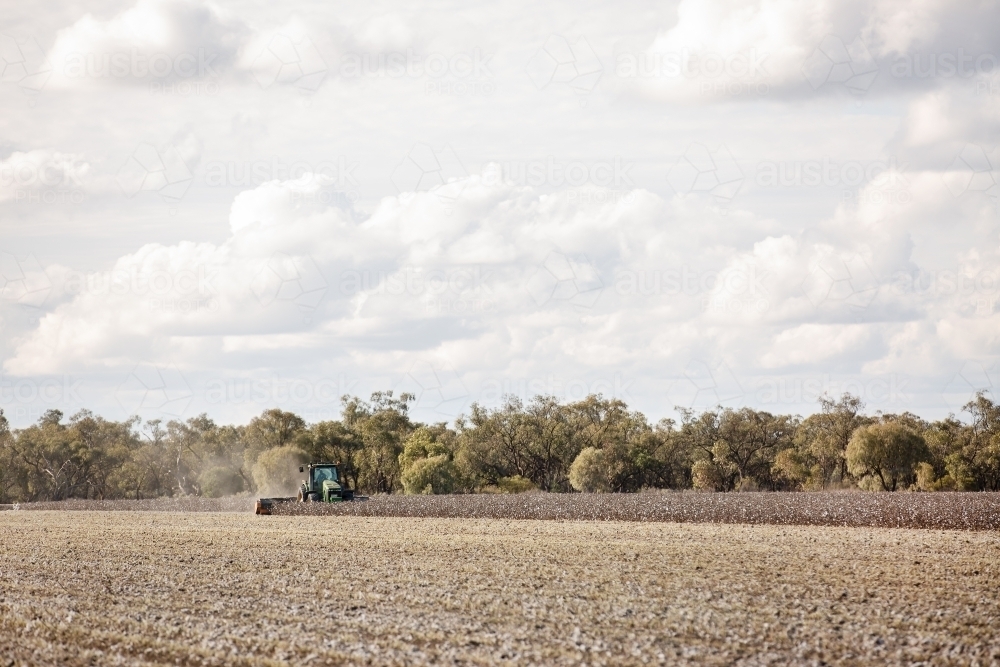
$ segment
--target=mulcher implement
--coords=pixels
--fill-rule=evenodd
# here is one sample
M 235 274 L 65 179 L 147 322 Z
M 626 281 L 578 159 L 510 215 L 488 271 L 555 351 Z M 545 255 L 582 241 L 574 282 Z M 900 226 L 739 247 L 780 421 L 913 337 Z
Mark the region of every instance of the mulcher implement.
M 346 487 L 346 481 L 342 478 L 337 464 L 322 463 L 299 467 L 299 473 L 307 473 L 306 479 L 302 481 L 296 497 L 284 497 L 258 498 L 255 507 L 255 513 L 259 515 L 269 515 L 277 504 L 296 502 L 322 502 L 326 503 L 368 500 L 362 496 L 355 496 L 354 491 Z

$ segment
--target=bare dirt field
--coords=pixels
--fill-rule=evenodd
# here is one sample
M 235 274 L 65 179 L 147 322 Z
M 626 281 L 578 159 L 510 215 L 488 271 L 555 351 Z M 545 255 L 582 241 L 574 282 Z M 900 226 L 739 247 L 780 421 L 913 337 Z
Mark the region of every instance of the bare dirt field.
M 288 514 L 496 519 L 587 520 L 760 524 L 783 525 L 867 526 L 984 530 L 1000 530 L 1000 493 L 875 493 L 845 491 L 841 492 L 763 493 L 646 492 L 634 494 L 582 494 L 544 493 L 419 496 L 393 495 L 374 496 L 367 502 L 325 504 L 321 503 L 276 505 L 275 513 Z M 83 500 L 26 504 L 21 509 L 156 511 L 253 511 L 254 499 L 246 496 L 215 499 L 191 497 L 107 501 Z
M 0 666 L 121 664 L 248 665 L 303 664 L 643 664 L 647 663 L 750 664 L 828 663 L 841 664 L 1000 664 L 1000 597 L 995 593 L 1000 566 L 1000 534 L 990 531 L 951 531 L 880 528 L 333 516 L 255 516 L 246 512 L 0 512 Z

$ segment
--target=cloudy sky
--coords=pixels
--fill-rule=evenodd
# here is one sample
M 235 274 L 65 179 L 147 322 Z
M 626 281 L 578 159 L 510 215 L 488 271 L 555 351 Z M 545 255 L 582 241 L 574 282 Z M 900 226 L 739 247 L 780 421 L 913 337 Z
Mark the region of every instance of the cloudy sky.
M 0 406 L 16 427 L 34 422 L 45 409 L 91 409 L 109 417 L 186 418 L 206 411 L 219 422 L 239 422 L 276 405 L 315 421 L 339 415 L 339 396 L 385 389 L 414 392 L 418 419 L 449 421 L 475 401 L 495 406 L 504 394 L 578 399 L 591 392 L 620 397 L 653 419 L 675 415 L 675 406 L 750 405 L 775 412 L 810 413 L 820 394 L 858 393 L 873 411 L 913 410 L 931 418 L 958 411 L 976 389 L 1000 390 L 1000 224 L 1000 3 L 890 0 L 826 2 L 727 0 L 590 3 L 217 2 L 167 0 L 19 3 L 6 0 L 0 29 Z

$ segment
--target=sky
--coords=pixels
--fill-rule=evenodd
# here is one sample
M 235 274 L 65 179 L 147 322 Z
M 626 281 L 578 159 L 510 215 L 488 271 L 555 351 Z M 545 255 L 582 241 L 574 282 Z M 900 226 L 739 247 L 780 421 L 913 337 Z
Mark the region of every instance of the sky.
M 504 3 L 102 1 L 25 3 L 2 0 L 0 35 L 0 407 L 15 428 L 35 422 L 47 409 L 91 410 L 108 418 L 186 419 L 204 412 L 220 423 L 241 423 L 271 407 L 295 411 L 310 422 L 338 418 L 341 397 L 387 390 L 414 393 L 414 418 L 450 423 L 476 403 L 494 408 L 505 395 L 620 398 L 652 420 L 678 417 L 678 408 L 753 407 L 775 413 L 811 414 L 821 395 L 860 395 L 870 412 L 915 412 L 930 419 L 957 413 L 975 392 L 1000 390 L 1000 209 L 1000 3 L 933 0 L 818 1 L 742 0 Z

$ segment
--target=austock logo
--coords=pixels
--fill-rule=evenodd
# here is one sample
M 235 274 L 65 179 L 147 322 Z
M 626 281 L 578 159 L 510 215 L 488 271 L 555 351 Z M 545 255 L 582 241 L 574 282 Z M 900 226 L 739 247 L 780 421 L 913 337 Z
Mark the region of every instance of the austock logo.
M 275 157 L 250 161 L 210 161 L 205 163 L 204 170 L 205 184 L 210 187 L 255 187 L 267 182 L 278 181 L 306 181 L 305 185 L 331 185 L 357 200 L 359 185 L 355 175 L 359 162 L 350 160 L 344 156 L 334 156 L 329 159 L 316 162 L 302 161 L 289 162 Z
M 83 400 L 80 394 L 84 382 L 80 379 L 75 379 L 68 375 L 43 378 L 11 378 L 0 375 L 0 405 L 15 407 L 43 403 L 51 406 L 76 405 L 82 405 Z
M 141 143 L 136 149 L 119 171 L 116 180 L 126 197 L 133 198 L 140 192 L 156 192 L 167 202 L 174 203 L 179 202 L 186 194 L 194 178 L 193 174 L 178 149 L 172 145 L 168 145 L 161 150 L 148 143 Z
M 484 173 L 484 181 L 490 185 L 507 184 L 536 187 L 581 187 L 589 184 L 598 187 L 636 187 L 629 174 L 635 162 L 628 162 L 619 156 L 605 160 L 558 160 L 553 156 L 543 159 L 520 161 L 495 161 L 488 163 Z
M 449 76 L 459 78 L 485 78 L 494 76 L 488 64 L 494 56 L 476 48 L 471 53 L 460 52 L 447 55 L 439 53 L 420 55 L 409 49 L 405 52 L 349 53 L 342 56 L 342 62 L 339 72 L 341 76 L 346 78 L 359 77 L 421 78 L 426 77 L 437 79 Z
M 457 416 L 468 405 L 471 395 L 458 373 L 448 364 L 426 361 L 418 361 L 411 367 L 402 380 L 394 389 L 394 394 L 410 393 L 415 396 L 414 408 L 431 411 L 439 415 L 451 417 Z
M 808 274 L 801 286 L 803 293 L 814 307 L 826 307 L 845 306 L 856 312 L 867 309 L 878 295 L 881 283 L 866 261 L 859 253 L 844 258 L 832 256 L 819 259 L 810 266 Z
M 891 157 L 887 160 L 836 162 L 825 156 L 822 160 L 792 161 L 765 161 L 758 164 L 755 172 L 754 183 L 760 187 L 847 187 L 870 186 L 881 187 L 890 186 L 909 187 L 909 182 L 905 175 L 907 165 L 898 163 L 895 157 Z
M 572 43 L 564 36 L 553 34 L 533 56 L 526 67 L 528 75 L 539 90 L 553 86 L 564 85 L 579 94 L 588 94 L 595 89 L 603 73 L 603 66 L 596 53 L 587 40 L 582 36 Z
M 770 55 L 753 48 L 745 51 L 723 54 L 711 51 L 695 53 L 687 49 L 677 52 L 620 53 L 616 57 L 616 75 L 625 78 L 686 78 L 690 79 L 703 78 L 713 79 L 721 77 L 758 79 L 768 74 L 764 63 Z
M 0 253 L 0 297 L 6 300 L 29 306 L 40 307 L 45 301 L 53 287 L 51 281 L 34 255 L 29 255 L 20 259 L 10 253 Z
M 361 78 L 395 78 L 426 79 L 425 94 L 464 96 L 480 95 L 489 96 L 495 92 L 494 76 L 488 64 L 494 55 L 475 48 L 471 52 L 418 54 L 411 48 L 404 52 L 350 53 L 342 55 L 339 76 L 344 79 Z
M 82 160 L 78 155 L 55 153 L 50 155 L 40 151 L 25 153 L 15 153 L 8 159 L 0 162 L 0 201 L 11 200 L 19 204 L 61 204 L 65 203 L 78 204 L 85 200 L 84 180 L 90 169 L 90 165 Z
M 823 87 L 842 85 L 853 94 L 859 96 L 864 95 L 873 84 L 879 72 L 879 68 L 867 47 L 859 35 L 848 44 L 835 35 L 827 35 L 805 61 L 802 66 L 803 75 L 814 90 L 818 90 Z
M 403 267 L 395 271 L 377 270 L 350 270 L 342 272 L 339 284 L 339 292 L 346 296 L 362 295 L 364 304 L 370 299 L 381 296 L 396 296 L 421 297 L 420 302 L 429 313 L 438 314 L 452 313 L 461 315 L 478 314 L 495 311 L 498 306 L 492 285 L 493 271 L 478 265 L 453 267 Z
M 1000 399 L 1000 364 L 980 361 L 971 360 L 965 362 L 959 370 L 949 379 L 942 392 L 945 403 L 953 410 L 958 412 L 974 397 L 977 392 L 983 392 L 994 401 Z
M 328 70 L 327 64 L 311 39 L 307 36 L 294 37 L 283 34 L 275 34 L 252 63 L 253 77 L 262 89 L 267 89 L 279 85 L 291 86 L 304 93 L 315 93 L 326 77 Z
M 1000 212 L 1000 146 L 989 152 L 980 145 L 967 144 L 944 173 L 944 180 L 951 194 L 956 198 L 978 193 L 990 199 L 994 207 Z
M 115 392 L 115 399 L 127 414 L 131 415 L 179 418 L 183 416 L 195 395 L 185 377 L 174 364 L 156 364 L 148 362 L 141 362 L 135 366 Z
M 505 396 L 514 396 L 526 402 L 537 396 L 550 396 L 564 402 L 573 402 L 580 401 L 591 395 L 601 395 L 607 399 L 618 399 L 629 403 L 632 399 L 629 390 L 634 381 L 624 379 L 621 374 L 617 373 L 612 377 L 583 378 L 585 377 L 567 378 L 551 374 L 544 377 L 520 378 L 490 378 L 481 383 L 479 401 L 487 405 L 494 405 L 501 402 Z
M 685 366 L 680 376 L 671 382 L 666 394 L 671 407 L 679 407 L 698 410 L 709 410 L 718 406 L 729 407 L 739 407 L 745 404 L 747 393 L 739 379 L 726 361 L 707 362 L 699 359 L 691 359 Z
M 868 404 L 875 405 L 906 407 L 911 404 L 912 395 L 909 386 L 911 378 L 895 374 L 866 379 L 834 379 L 828 374 L 820 376 L 765 378 L 758 380 L 755 387 L 754 396 L 758 403 L 769 406 L 782 404 L 793 405 L 814 404 L 823 396 L 837 397 L 847 393 L 859 397 Z
M 392 173 L 391 180 L 399 193 L 428 191 L 445 184 L 451 180 L 468 176 L 468 172 L 452 148 L 448 145 L 443 146 L 440 150 L 436 150 L 426 143 L 416 143 Z
M 34 38 L 18 39 L 8 35 L 0 34 L 0 82 L 17 85 L 24 93 L 35 94 L 40 92 L 44 87 L 52 73 L 52 67 L 46 58 L 44 51 Z
M 892 276 L 891 285 L 894 295 L 915 294 L 934 296 L 959 295 L 965 296 L 980 295 L 994 295 L 1000 292 L 1000 270 L 969 270 L 933 270 L 897 271 Z
M 216 311 L 220 307 L 214 282 L 220 272 L 219 268 L 202 264 L 174 270 L 137 265 L 117 268 L 111 271 L 86 273 L 72 270 L 65 276 L 64 289 L 68 295 L 117 296 L 129 295 L 143 297 L 145 305 L 151 310 L 186 313 L 204 310 Z
M 63 66 L 63 73 L 67 78 L 122 79 L 148 80 L 201 79 L 207 77 L 218 78 L 219 76 L 213 65 L 219 54 L 209 53 L 200 48 L 197 53 L 183 53 L 175 54 L 161 53 L 147 54 L 134 48 L 129 51 L 72 53 L 67 56 Z
M 341 374 L 334 378 L 307 379 L 303 378 L 284 378 L 275 374 L 269 377 L 239 377 L 217 378 L 207 382 L 205 395 L 206 401 L 211 404 L 251 404 L 267 407 L 293 404 L 301 406 L 339 404 L 341 397 L 355 392 L 354 388 L 358 381 Z
M 703 193 L 712 196 L 716 203 L 725 208 L 729 206 L 742 187 L 744 175 L 729 149 L 723 144 L 713 151 L 701 143 L 692 143 L 668 172 L 667 181 L 678 194 Z
M 536 268 L 527 280 L 526 289 L 537 306 L 564 303 L 580 308 L 592 308 L 597 302 L 604 289 L 604 283 L 596 267 L 585 257 L 573 257 L 557 252 L 550 252 L 541 265 Z
M 23 423 L 36 421 L 49 409 L 65 410 L 84 407 L 84 397 L 87 388 L 83 380 L 67 375 L 36 378 L 11 378 L 0 375 L 0 408 L 7 417 Z
M 909 53 L 896 56 L 891 67 L 892 76 L 896 78 L 952 78 L 957 77 L 969 79 L 977 76 L 990 75 L 996 72 L 1000 60 L 995 53 L 983 52 L 968 55 L 962 47 L 955 52 L 935 53 Z
M 615 275 L 615 292 L 622 296 L 700 297 L 706 312 L 761 314 L 771 308 L 765 283 L 770 275 L 766 270 L 760 270 L 754 265 L 742 267 L 728 267 L 720 270 L 710 269 L 696 270 L 686 265 L 678 269 L 634 270 L 619 271 Z
M 464 187 L 464 180 L 469 174 L 462 162 L 450 145 L 445 145 L 437 151 L 427 143 L 416 143 L 407 155 L 393 171 L 390 178 L 402 201 L 409 201 L 415 193 L 432 191 L 444 207 L 447 214 L 451 214 L 459 195 Z M 456 187 L 442 187 L 456 181 L 461 184 Z
M 762 97 L 771 91 L 766 79 L 768 74 L 765 64 L 770 54 L 751 48 L 743 51 L 728 53 L 709 51 L 694 52 L 688 49 L 677 51 L 647 51 L 639 53 L 619 53 L 616 57 L 615 75 L 620 78 L 659 81 L 696 80 L 700 81 L 698 88 L 701 95 L 712 95 L 734 97 L 745 96 Z
M 315 261 L 310 256 L 292 256 L 285 253 L 276 252 L 262 265 L 251 282 L 251 290 L 262 307 L 268 307 L 275 303 L 285 303 L 294 304 L 303 315 L 306 322 L 310 321 L 311 315 L 319 306 L 328 291 L 328 284 Z

